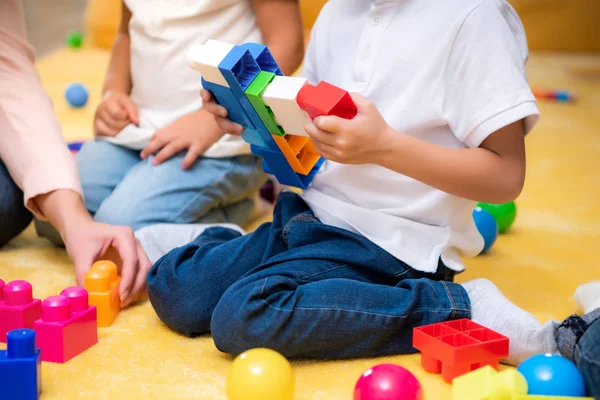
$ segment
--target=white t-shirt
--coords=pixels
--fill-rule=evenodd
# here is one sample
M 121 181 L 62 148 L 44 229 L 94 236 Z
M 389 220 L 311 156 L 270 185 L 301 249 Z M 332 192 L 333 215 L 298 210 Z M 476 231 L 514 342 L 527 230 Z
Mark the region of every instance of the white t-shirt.
M 193 44 L 204 44 L 209 38 L 235 44 L 247 42 L 261 42 L 262 38 L 249 0 L 124 0 L 132 15 L 129 23 L 132 89 L 131 98 L 138 107 L 140 114 L 140 126 L 128 125 L 113 141 L 119 144 L 136 149 L 143 149 L 156 130 L 184 115 L 201 108 L 202 104 L 199 94 L 201 87 L 200 75 L 189 67 L 187 60 L 187 52 Z M 249 147 L 240 136 L 225 135 L 222 139 L 208 150 L 204 155 L 210 157 L 220 157 L 231 156 L 250 152 Z
M 373 101 L 389 124 L 395 129 L 428 142 L 452 148 L 478 147 L 488 135 L 509 124 L 525 118 L 528 133 L 539 117 L 535 99 L 528 85 L 525 72 L 528 50 L 523 26 L 513 8 L 503 0 L 331 0 L 325 6 L 313 30 L 305 62 L 304 74 L 311 83 L 326 81 L 352 92 L 358 92 Z M 465 269 L 459 255 L 476 256 L 484 246 L 472 218 L 473 201 L 459 198 L 377 165 L 344 165 L 328 162 L 302 196 L 323 223 L 344 228 L 362 235 L 417 270 L 435 272 L 440 256 L 447 266 L 457 271 Z

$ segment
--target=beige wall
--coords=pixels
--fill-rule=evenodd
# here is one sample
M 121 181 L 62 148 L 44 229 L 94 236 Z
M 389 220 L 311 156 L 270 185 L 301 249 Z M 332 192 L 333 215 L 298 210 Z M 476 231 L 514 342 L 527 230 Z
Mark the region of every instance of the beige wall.
M 531 49 L 545 49 L 583 51 L 600 51 L 600 0 L 509 0 L 521 17 L 526 28 L 529 42 Z M 320 9 L 327 0 L 300 0 L 306 27 L 312 26 Z

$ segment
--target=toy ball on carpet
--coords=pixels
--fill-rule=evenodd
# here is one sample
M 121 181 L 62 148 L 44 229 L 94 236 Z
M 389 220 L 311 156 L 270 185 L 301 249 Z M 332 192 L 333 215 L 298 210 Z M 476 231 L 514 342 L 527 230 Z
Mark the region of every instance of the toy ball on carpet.
M 77 31 L 73 31 L 69 32 L 66 38 L 66 42 L 68 47 L 74 49 L 80 48 L 82 46 L 83 42 L 83 36 L 81 32 Z
M 67 101 L 71 106 L 75 108 L 79 108 L 83 107 L 87 104 L 88 98 L 88 90 L 82 85 L 78 83 L 73 83 L 67 87 L 65 93 L 65 97 Z
M 529 387 L 528 394 L 533 395 L 557 396 L 572 397 L 584 397 L 586 394 L 586 389 L 583 377 L 573 362 L 559 355 L 541 354 L 532 357 L 526 360 L 518 367 L 518 371 L 525 377 Z
M 473 212 L 473 218 L 477 228 L 479 232 L 482 236 L 484 240 L 484 247 L 481 253 L 485 253 L 495 242 L 497 238 L 498 234 L 498 225 L 492 214 L 480 207 L 476 207 Z
M 413 374 L 407 370 L 395 364 L 381 364 L 367 370 L 363 374 L 359 379 L 355 387 L 353 400 L 423 400 L 423 395 L 422 387 L 419 382 Z
M 516 219 L 517 215 L 517 210 L 515 202 L 511 202 L 500 204 L 495 204 L 483 203 L 481 202 L 476 205 L 492 214 L 496 221 L 498 225 L 499 233 L 505 233 L 512 226 Z

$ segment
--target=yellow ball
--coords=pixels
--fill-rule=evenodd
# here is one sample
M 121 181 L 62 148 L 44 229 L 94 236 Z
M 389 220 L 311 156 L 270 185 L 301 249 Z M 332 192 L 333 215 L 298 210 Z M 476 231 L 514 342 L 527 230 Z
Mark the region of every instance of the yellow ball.
M 233 362 L 226 381 L 226 392 L 229 400 L 292 400 L 294 391 L 294 378 L 291 366 L 287 359 L 277 352 L 269 349 L 257 348 L 241 353 Z

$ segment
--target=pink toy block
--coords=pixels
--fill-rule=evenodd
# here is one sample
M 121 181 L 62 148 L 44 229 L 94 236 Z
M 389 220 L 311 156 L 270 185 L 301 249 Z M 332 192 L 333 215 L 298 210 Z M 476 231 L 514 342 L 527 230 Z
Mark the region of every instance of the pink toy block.
M 98 342 L 96 307 L 88 305 L 88 292 L 82 287 L 71 287 L 62 291 L 60 296 L 51 296 L 44 300 L 41 307 L 41 318 L 34 322 L 34 326 L 37 336 L 37 343 L 42 355 L 42 361 L 59 363 L 63 363 L 78 355 Z
M 1 279 L 0 280 L 0 302 L 2 302 L 4 297 L 3 292 L 5 286 L 5 282 Z
M 441 323 L 418 327 L 413 330 L 413 347 L 421 352 L 421 362 L 424 369 L 432 373 L 441 373 L 446 382 L 451 383 L 456 378 L 481 367 L 488 365 L 497 370 L 501 359 L 507 357 L 509 353 L 509 338 L 467 319 L 460 319 Z
M 3 295 L 0 304 L 0 342 L 6 342 L 6 335 L 9 331 L 22 328 L 33 328 L 33 322 L 41 317 L 41 300 L 33 299 L 31 283 L 19 279 L 0 286 L 4 286 L 2 291 Z

